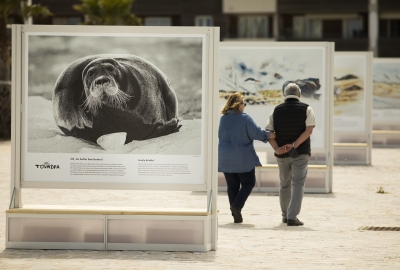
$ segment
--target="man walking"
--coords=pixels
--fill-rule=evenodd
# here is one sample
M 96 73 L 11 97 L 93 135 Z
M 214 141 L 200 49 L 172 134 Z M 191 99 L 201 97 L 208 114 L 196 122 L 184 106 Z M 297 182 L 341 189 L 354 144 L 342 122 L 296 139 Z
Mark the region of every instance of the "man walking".
M 280 188 L 279 195 L 282 214 L 282 222 L 290 226 L 300 226 L 305 224 L 296 217 L 300 213 L 304 190 L 304 184 L 306 179 L 308 166 L 308 160 L 311 153 L 310 135 L 311 135 L 315 126 L 315 117 L 312 108 L 307 104 L 300 102 L 301 90 L 297 84 L 293 83 L 289 83 L 284 90 L 285 101 L 281 104 L 277 106 L 271 114 L 266 129 L 275 132 L 276 138 L 269 141 L 275 152 L 279 169 L 280 183 Z

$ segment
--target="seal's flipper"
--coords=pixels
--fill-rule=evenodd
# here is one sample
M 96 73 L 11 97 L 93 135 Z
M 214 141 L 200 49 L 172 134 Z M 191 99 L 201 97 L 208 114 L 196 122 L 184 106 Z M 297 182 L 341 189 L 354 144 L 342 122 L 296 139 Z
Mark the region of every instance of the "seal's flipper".
M 182 125 L 179 125 L 179 119 L 175 118 L 167 122 L 162 125 L 158 126 L 156 130 L 152 133 L 148 139 L 168 135 L 173 133 L 178 132 Z
M 74 128 L 83 129 L 86 127 L 92 127 L 93 125 L 92 117 L 88 114 L 79 106 L 70 102 L 71 98 L 67 96 L 71 95 L 71 92 L 67 91 L 61 91 L 53 96 L 53 110 L 55 119 L 58 126 L 70 131 Z

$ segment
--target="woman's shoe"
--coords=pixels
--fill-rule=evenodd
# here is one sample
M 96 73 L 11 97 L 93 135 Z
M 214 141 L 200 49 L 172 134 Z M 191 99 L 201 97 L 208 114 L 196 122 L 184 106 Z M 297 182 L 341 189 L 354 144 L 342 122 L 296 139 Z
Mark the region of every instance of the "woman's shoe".
M 232 212 L 234 219 L 234 223 L 242 223 L 243 221 L 242 215 L 241 214 L 239 210 L 233 205 L 230 208 L 230 209 Z

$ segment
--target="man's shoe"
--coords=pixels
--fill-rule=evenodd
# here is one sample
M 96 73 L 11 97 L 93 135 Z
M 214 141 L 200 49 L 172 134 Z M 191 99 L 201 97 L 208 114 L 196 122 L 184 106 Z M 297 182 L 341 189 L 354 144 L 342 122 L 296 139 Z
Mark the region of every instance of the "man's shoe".
M 288 219 L 287 221 L 287 218 L 282 218 L 282 223 L 287 223 Z
M 243 221 L 242 215 L 241 214 L 239 210 L 238 210 L 233 204 L 230 208 L 232 212 L 234 219 L 234 223 L 242 223 Z
M 287 222 L 287 226 L 301 226 L 305 224 L 296 218 L 296 220 L 294 220 L 288 219 Z

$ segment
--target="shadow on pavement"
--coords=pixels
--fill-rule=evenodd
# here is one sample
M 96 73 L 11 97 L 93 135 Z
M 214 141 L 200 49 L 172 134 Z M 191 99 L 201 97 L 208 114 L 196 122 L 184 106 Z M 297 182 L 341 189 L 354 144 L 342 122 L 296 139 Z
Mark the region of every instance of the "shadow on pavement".
M 271 230 L 300 231 L 316 231 L 312 229 L 304 226 L 288 226 L 285 224 L 281 223 L 280 225 L 273 227 L 255 227 L 257 226 L 253 224 L 239 223 L 241 224 L 235 223 L 229 223 L 225 224 L 219 224 L 219 228 L 227 229 L 242 230 L 240 229 L 251 230 Z

